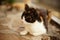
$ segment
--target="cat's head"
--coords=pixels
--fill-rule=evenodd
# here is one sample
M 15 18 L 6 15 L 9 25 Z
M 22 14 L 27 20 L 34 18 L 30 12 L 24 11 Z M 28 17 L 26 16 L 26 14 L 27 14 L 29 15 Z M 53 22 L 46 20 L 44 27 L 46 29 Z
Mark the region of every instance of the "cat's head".
M 30 23 L 34 23 L 37 19 L 37 21 L 41 21 L 41 19 L 40 19 L 38 14 L 36 10 L 37 9 L 35 9 L 31 7 L 30 7 L 26 4 L 25 6 L 25 10 L 22 15 L 22 20 L 24 16 L 26 22 Z

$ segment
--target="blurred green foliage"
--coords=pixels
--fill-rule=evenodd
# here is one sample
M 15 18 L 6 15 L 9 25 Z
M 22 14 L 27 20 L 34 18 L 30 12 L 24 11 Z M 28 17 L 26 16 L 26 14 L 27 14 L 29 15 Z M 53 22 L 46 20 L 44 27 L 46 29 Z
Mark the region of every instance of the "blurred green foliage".
M 7 4 L 12 4 L 17 0 L 0 0 L 0 5 L 6 4 L 9 3 Z
M 16 1 L 14 0 L 7 0 L 7 3 L 12 4 Z

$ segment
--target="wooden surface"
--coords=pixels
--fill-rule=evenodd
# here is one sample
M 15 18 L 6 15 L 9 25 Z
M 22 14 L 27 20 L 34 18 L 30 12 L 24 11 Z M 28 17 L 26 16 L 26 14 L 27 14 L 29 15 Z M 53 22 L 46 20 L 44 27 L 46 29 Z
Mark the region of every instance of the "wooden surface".
M 22 36 L 19 34 L 20 30 L 14 31 L 10 29 L 9 28 L 8 26 L 4 26 L 1 24 L 6 23 L 7 23 L 7 21 L 3 19 L 1 20 L 0 18 L 0 40 L 60 40 L 60 26 L 56 25 L 57 24 L 52 21 L 50 22 L 53 22 L 49 24 L 48 29 L 48 34 L 46 34 L 39 36 L 35 36 L 37 37 L 30 35 L 32 34 L 28 34 L 24 36 Z
M 45 34 L 40 36 L 36 36 L 36 37 L 29 34 L 28 34 L 24 36 L 22 36 L 19 34 L 20 30 L 14 31 L 10 29 L 9 28 L 8 26 L 4 26 L 1 24 L 7 23 L 11 20 L 10 19 L 6 19 L 6 17 L 2 17 L 4 18 L 0 18 L 0 40 L 42 40 L 40 39 L 45 40 L 60 40 L 60 29 L 58 25 L 56 26 L 57 25 L 53 25 L 54 23 L 53 24 L 49 24 L 48 29 L 48 34 Z M 17 14 L 14 12 L 14 13 L 8 12 L 8 15 L 15 14 L 13 13 Z M 58 27 L 58 28 L 57 29 L 57 27 Z
M 56 28 L 60 26 L 56 25 L 54 25 L 54 23 L 50 24 L 49 25 L 49 29 L 48 34 L 46 34 L 38 36 L 33 36 L 30 34 L 24 35 L 26 36 L 21 36 L 18 31 L 14 31 L 5 26 L 0 25 L 0 40 L 60 40 L 59 37 L 60 39 L 60 29 L 59 31 L 60 28 Z

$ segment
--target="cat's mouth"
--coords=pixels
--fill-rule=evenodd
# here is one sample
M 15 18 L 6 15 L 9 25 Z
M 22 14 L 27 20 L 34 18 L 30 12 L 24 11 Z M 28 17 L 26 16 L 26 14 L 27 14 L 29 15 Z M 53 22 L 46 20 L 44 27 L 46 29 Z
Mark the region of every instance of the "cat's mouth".
M 29 23 L 34 23 L 36 20 L 32 18 L 26 18 L 25 21 Z

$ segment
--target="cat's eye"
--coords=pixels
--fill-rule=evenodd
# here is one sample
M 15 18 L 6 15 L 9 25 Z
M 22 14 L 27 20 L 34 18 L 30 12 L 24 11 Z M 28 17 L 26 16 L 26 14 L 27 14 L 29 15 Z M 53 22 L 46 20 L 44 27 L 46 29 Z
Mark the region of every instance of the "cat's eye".
M 30 11 L 27 12 L 30 13 Z

